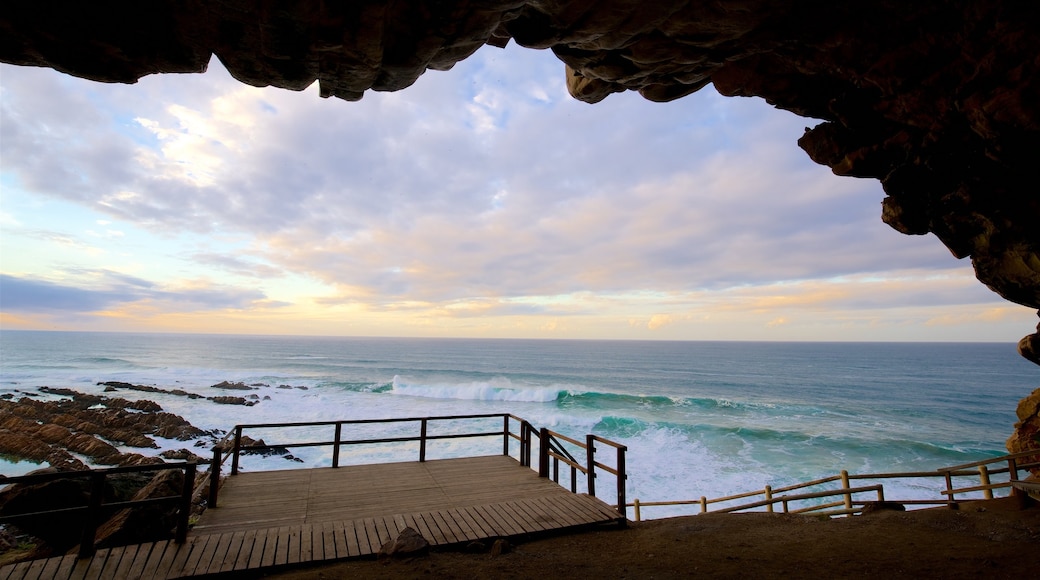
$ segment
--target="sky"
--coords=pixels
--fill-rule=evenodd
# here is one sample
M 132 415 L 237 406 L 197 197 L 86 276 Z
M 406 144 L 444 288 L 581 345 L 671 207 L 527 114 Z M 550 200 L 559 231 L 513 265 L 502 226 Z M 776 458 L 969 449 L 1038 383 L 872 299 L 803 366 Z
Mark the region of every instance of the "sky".
M 311 335 L 706 340 L 939 341 L 1014 341 L 1035 330 L 1036 312 L 1005 301 L 975 280 L 969 261 L 955 259 L 935 237 L 901 235 L 880 221 L 882 189 L 878 181 L 840 177 L 813 162 L 795 145 L 805 128 L 817 124 L 754 99 L 721 97 L 710 87 L 672 103 L 650 103 L 634 93 L 615 94 L 592 106 L 567 95 L 563 65 L 550 53 L 511 46 L 504 50 L 487 46 L 448 72 L 429 71 L 407 90 L 367 94 L 359 103 L 318 97 L 317 83 L 302 92 L 252 87 L 234 81 L 215 57 L 203 75 L 153 75 L 131 85 L 95 83 L 44 69 L 0 65 L 0 329 L 22 329 Z

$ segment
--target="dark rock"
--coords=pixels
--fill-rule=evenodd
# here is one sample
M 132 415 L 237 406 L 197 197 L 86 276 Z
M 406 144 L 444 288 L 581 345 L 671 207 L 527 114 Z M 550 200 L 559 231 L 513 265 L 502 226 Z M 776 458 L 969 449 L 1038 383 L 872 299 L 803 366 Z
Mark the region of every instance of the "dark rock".
M 121 510 L 97 529 L 96 544 L 99 548 L 159 541 L 172 537 L 177 524 L 178 507 L 174 505 L 153 505 Z M 134 492 L 127 500 L 140 500 L 180 495 L 184 478 L 181 470 L 161 470 L 154 474 L 145 474 L 145 485 L 137 485 Z
M 14 485 L 0 493 L 0 515 L 6 516 L 85 506 L 89 497 L 89 485 L 87 477 L 82 479 L 65 479 L 32 485 Z M 42 539 L 56 550 L 65 551 L 79 543 L 84 514 L 74 512 L 41 516 L 16 521 L 19 529 Z
M 506 540 L 502 538 L 498 538 L 494 543 L 489 554 L 493 557 L 497 557 L 510 552 L 512 548 L 511 544 Z
M 407 526 L 401 531 L 396 539 L 389 541 L 382 545 L 377 554 L 377 558 L 401 557 L 418 556 L 427 554 L 429 549 L 429 542 L 415 530 Z
M 222 382 L 211 386 L 211 388 L 225 389 L 230 390 L 254 390 L 254 388 L 247 385 L 241 382 L 234 382 L 222 381 Z
M 253 401 L 247 401 L 244 397 L 221 396 L 216 397 L 207 397 L 207 399 L 215 403 L 220 404 L 252 406 L 256 403 Z

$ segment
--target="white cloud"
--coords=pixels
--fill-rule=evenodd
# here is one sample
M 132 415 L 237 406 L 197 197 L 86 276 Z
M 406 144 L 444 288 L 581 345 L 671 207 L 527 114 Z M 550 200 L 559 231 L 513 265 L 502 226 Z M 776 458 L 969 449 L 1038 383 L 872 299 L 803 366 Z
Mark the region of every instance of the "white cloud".
M 619 94 L 591 107 L 566 96 L 562 66 L 549 51 L 483 49 L 448 73 L 430 72 L 405 92 L 368 95 L 358 103 L 319 99 L 314 88 L 301 93 L 247 87 L 234 81 L 215 63 L 207 75 L 149 77 L 132 87 L 93 84 L 45 70 L 4 67 L 0 163 L 5 179 L 15 179 L 35 195 L 63 199 L 106 215 L 96 236 L 116 240 L 126 228 L 106 227 L 114 220 L 183 243 L 181 254 L 201 268 L 260 281 L 303 279 L 323 282 L 335 302 L 366 303 L 371 309 L 427 310 L 449 317 L 552 315 L 542 328 L 560 333 L 573 317 L 608 312 L 643 329 L 673 332 L 705 317 L 704 302 L 719 311 L 754 306 L 772 315 L 757 325 L 795 326 L 795 316 L 777 309 L 874 309 L 896 305 L 981 304 L 995 297 L 971 278 L 969 264 L 953 260 L 936 239 L 903 237 L 880 222 L 881 189 L 878 182 L 835 177 L 809 160 L 795 144 L 806 121 L 751 100 L 722 98 L 709 89 L 671 104 L 648 103 L 634 94 Z M 206 239 L 235 237 L 244 255 L 204 248 Z M 931 273 L 960 272 L 958 280 L 922 281 Z

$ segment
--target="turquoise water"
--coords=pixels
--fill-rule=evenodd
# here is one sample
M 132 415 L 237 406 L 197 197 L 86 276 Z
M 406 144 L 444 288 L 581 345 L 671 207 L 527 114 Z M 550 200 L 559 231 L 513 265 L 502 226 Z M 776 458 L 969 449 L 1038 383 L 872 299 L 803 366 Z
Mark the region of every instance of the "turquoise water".
M 224 380 L 269 385 L 255 390 L 260 401 L 253 407 L 227 406 L 170 395 L 119 391 L 121 398 L 149 398 L 205 429 L 227 429 L 238 423 L 252 423 L 510 412 L 575 438 L 594 433 L 628 445 L 629 497 L 648 501 L 718 496 L 823 477 L 845 469 L 853 473 L 929 470 L 1001 454 L 1013 424 L 1016 402 L 1038 386 L 1040 369 L 1020 358 L 1011 344 L 666 342 L 323 338 L 39 332 L 0 332 L 0 395 L 33 392 L 41 384 L 101 394 L 100 381 L 120 381 L 212 395 L 229 394 L 209 387 Z M 345 460 L 411 460 L 411 447 L 389 445 L 347 456 Z M 935 492 L 911 483 L 885 483 L 889 497 L 935 497 Z M 453 442 L 431 447 L 431 458 L 471 452 L 476 442 Z M 314 448 L 293 452 L 308 465 L 330 465 L 332 451 Z M 246 469 L 297 467 L 277 458 L 247 458 Z M 158 441 L 164 449 L 192 446 L 179 441 Z M 0 462 L 0 468 L 13 472 L 17 467 Z M 304 429 L 297 436 L 314 436 Z

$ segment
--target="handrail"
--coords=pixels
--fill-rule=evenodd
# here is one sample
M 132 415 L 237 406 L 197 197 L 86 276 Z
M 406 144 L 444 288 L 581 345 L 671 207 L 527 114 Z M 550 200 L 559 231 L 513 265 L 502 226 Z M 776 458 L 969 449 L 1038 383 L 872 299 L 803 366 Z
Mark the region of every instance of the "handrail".
M 46 515 L 86 513 L 78 554 L 78 558 L 88 558 L 96 552 L 95 542 L 97 529 L 103 522 L 101 518 L 103 513 L 148 505 L 175 503 L 179 506 L 175 536 L 175 543 L 183 544 L 186 540 L 197 465 L 193 462 L 125 466 L 77 471 L 34 474 L 11 477 L 0 477 L 0 484 L 36 484 L 64 479 L 89 478 L 90 482 L 87 505 L 82 506 L 0 516 L 0 523 L 29 519 Z M 108 503 L 104 503 L 105 478 L 117 474 L 167 470 L 184 469 L 180 495 Z
M 850 515 L 862 511 L 862 506 L 858 508 L 853 505 L 864 503 L 852 501 L 851 494 L 855 493 L 848 483 L 852 480 L 874 480 L 900 478 L 947 478 L 947 489 L 937 493 L 948 497 L 934 500 L 891 500 L 897 503 L 912 505 L 945 505 L 956 508 L 955 494 L 983 491 L 985 499 L 993 499 L 993 490 L 1011 487 L 1016 494 L 1014 483 L 1018 481 L 1018 470 L 1040 467 L 1040 462 L 1018 463 L 1019 458 L 1038 456 L 1040 451 L 1032 450 L 930 471 L 854 474 L 849 474 L 844 471 L 837 475 L 777 488 L 766 486 L 762 489 L 711 499 L 703 496 L 699 499 L 666 501 L 644 502 L 637 499 L 627 506 L 634 507 L 636 521 L 641 521 L 641 511 L 644 507 L 700 505 L 700 513 L 707 513 L 709 505 L 764 495 L 763 500 L 714 511 L 738 511 L 763 506 L 772 512 L 772 506 L 783 501 L 781 496 L 773 495 L 819 485 L 840 481 L 840 489 L 820 493 L 844 496 L 845 509 L 826 513 L 829 515 Z M 958 488 L 953 488 L 952 481 L 956 477 L 978 477 L 981 485 Z M 1009 473 L 1009 482 L 991 482 L 988 476 Z M 802 513 L 823 509 L 820 505 L 789 512 Z M 1009 467 L 988 469 L 986 465 L 1007 462 Z M 793 496 L 786 496 L 789 502 Z M 977 470 L 967 469 L 977 466 Z
M 208 507 L 215 509 L 218 505 L 221 468 L 230 457 L 231 463 L 230 475 L 238 475 L 240 459 L 242 452 L 278 448 L 289 448 L 323 446 L 333 446 L 332 467 L 338 469 L 340 462 L 340 448 L 345 445 L 356 445 L 415 441 L 419 442 L 419 462 L 426 461 L 426 445 L 428 441 L 465 438 L 488 437 L 502 437 L 502 455 L 510 455 L 510 440 L 519 441 L 519 460 L 522 466 L 530 466 L 532 428 L 528 422 L 516 415 L 505 413 L 477 414 L 398 418 L 276 423 L 241 424 L 234 426 L 214 448 L 210 467 Z M 323 427 L 334 426 L 333 440 L 329 440 L 289 443 L 266 443 L 262 445 L 242 445 L 245 429 L 262 429 L 306 427 Z M 419 422 L 419 436 L 390 437 L 362 439 L 344 439 L 342 427 L 350 425 L 363 425 Z M 495 418 L 503 418 L 502 430 L 437 435 L 428 433 L 428 422 Z M 519 433 L 515 433 L 511 422 L 519 422 Z
M 426 461 L 426 444 L 430 441 L 467 438 L 502 437 L 502 455 L 511 455 L 511 441 L 518 441 L 518 459 L 521 466 L 532 467 L 533 438 L 538 438 L 538 476 L 549 478 L 550 464 L 553 469 L 553 480 L 559 484 L 559 462 L 571 467 L 571 491 L 577 493 L 577 472 L 586 475 L 588 493 L 595 496 L 595 481 L 597 468 L 616 477 L 619 510 L 624 517 L 627 479 L 625 464 L 626 446 L 594 435 L 587 435 L 585 443 L 547 429 L 537 429 L 523 418 L 507 413 L 479 414 L 420 417 L 279 423 L 240 424 L 235 426 L 214 448 L 210 469 L 208 507 L 217 508 L 221 466 L 231 457 L 230 476 L 238 475 L 241 454 L 246 451 L 279 448 L 291 448 L 333 446 L 332 467 L 339 468 L 339 454 L 341 446 L 386 443 L 419 442 L 419 462 Z M 282 443 L 243 446 L 244 430 L 249 429 L 261 429 L 334 426 L 333 438 L 329 440 Z M 359 439 L 347 439 L 343 437 L 343 426 L 356 425 L 420 422 L 419 436 L 401 436 Z M 487 431 L 433 435 L 428 433 L 428 423 L 435 421 L 485 419 L 502 418 L 501 431 Z M 615 463 L 611 465 L 595 460 L 596 442 L 615 448 Z M 584 465 L 566 448 L 565 442 L 585 451 Z M 513 422 L 518 423 L 518 432 L 513 431 Z
M 617 496 L 616 508 L 624 518 L 626 511 L 626 496 L 627 476 L 625 462 L 627 447 L 614 441 L 590 434 L 586 435 L 585 443 L 557 432 L 542 427 L 539 433 L 540 449 L 539 476 L 550 478 L 550 459 L 552 463 L 552 479 L 559 484 L 559 462 L 563 463 L 571 468 L 571 491 L 576 493 L 578 472 L 584 474 L 586 479 L 586 488 L 589 495 L 596 495 L 597 468 L 615 476 Z M 615 465 L 611 466 L 596 460 L 596 443 L 603 443 L 615 449 Z M 585 464 L 580 463 L 565 447 L 563 443 L 568 443 L 584 451 L 585 455 Z

